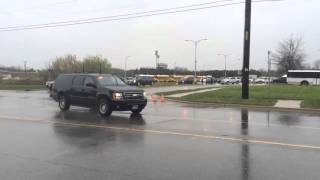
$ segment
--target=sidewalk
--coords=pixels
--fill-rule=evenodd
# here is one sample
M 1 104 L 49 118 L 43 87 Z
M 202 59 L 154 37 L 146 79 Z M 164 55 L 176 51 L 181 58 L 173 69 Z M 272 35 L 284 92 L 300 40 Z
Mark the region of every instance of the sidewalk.
M 206 92 L 219 90 L 221 88 L 210 88 L 212 89 L 208 89 L 196 91 L 184 93 L 175 94 L 167 96 L 167 97 L 171 98 L 169 97 L 174 98 L 178 98 L 189 95 L 194 94 Z
M 219 85 L 214 84 L 212 85 L 181 85 L 177 86 L 161 87 L 151 87 L 145 88 L 145 90 L 149 95 L 158 93 L 163 92 L 167 92 L 181 90 L 190 90 L 204 88 L 209 88 L 222 87 Z
M 294 100 L 278 100 L 276 104 L 275 103 L 274 107 L 282 108 L 297 109 L 301 108 L 301 105 L 302 101 Z

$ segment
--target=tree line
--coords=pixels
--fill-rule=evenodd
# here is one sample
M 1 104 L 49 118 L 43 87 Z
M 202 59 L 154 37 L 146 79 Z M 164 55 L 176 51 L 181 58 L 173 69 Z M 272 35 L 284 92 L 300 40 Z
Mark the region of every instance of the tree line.
M 113 68 L 109 60 L 101 55 L 89 55 L 80 60 L 75 54 L 67 54 L 67 55 L 56 57 L 46 65 L 46 68 L 38 71 L 39 76 L 42 80 L 55 79 L 60 73 L 112 73 L 122 77 L 124 74 L 124 69 Z M 304 46 L 302 38 L 290 37 L 279 42 L 277 49 L 273 51 L 270 58 L 275 66 L 270 73 L 271 76 L 280 76 L 287 73 L 289 70 L 312 69 L 320 69 L 320 58 L 315 62 L 313 66 L 308 65 L 305 61 L 307 56 L 304 50 Z M 142 68 L 138 69 L 127 70 L 127 76 L 135 76 L 136 74 L 167 75 L 192 75 L 193 71 L 188 70 L 168 69 L 164 69 L 160 68 L 156 69 L 148 68 Z M 217 78 L 224 76 L 224 70 L 209 70 L 207 71 L 197 71 L 198 75 L 211 75 Z M 0 70 L 5 71 L 15 71 L 19 72 L 24 70 L 17 67 L 8 67 L 0 66 Z M 250 70 L 250 74 L 261 76 L 267 76 L 267 71 L 263 70 L 255 70 Z M 227 70 L 227 76 L 241 76 L 241 71 L 235 70 Z M 27 69 L 27 72 L 36 72 L 32 69 Z
M 292 36 L 279 42 L 278 48 L 276 49 L 274 53 L 272 53 L 271 59 L 273 62 L 277 67 L 277 71 L 280 73 L 285 74 L 290 70 L 298 70 L 309 69 L 320 70 L 320 58 L 316 60 L 313 66 L 311 66 L 305 62 L 307 56 L 305 52 L 304 47 L 303 39 L 300 37 L 294 37 Z M 320 49 L 319 52 L 320 54 Z
M 41 77 L 43 77 L 43 79 L 55 79 L 59 74 L 64 73 L 111 73 L 111 70 L 112 66 L 108 59 L 103 57 L 102 55 L 93 55 L 87 56 L 83 59 L 79 59 L 76 55 L 70 54 L 68 54 L 64 56 L 56 57 L 54 60 L 47 64 L 47 67 L 39 72 Z

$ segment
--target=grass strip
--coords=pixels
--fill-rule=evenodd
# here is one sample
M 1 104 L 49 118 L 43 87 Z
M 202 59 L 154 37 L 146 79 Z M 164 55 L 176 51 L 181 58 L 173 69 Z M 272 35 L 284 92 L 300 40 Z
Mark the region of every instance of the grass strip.
M 250 86 L 250 99 L 246 100 L 241 99 L 241 86 L 233 87 L 226 87 L 219 90 L 193 94 L 174 99 L 193 102 L 199 102 L 225 104 L 234 104 L 251 105 L 272 106 L 279 100 L 302 100 L 302 108 L 309 108 L 320 109 L 320 86 L 305 86 L 283 85 L 272 85 L 270 86 Z

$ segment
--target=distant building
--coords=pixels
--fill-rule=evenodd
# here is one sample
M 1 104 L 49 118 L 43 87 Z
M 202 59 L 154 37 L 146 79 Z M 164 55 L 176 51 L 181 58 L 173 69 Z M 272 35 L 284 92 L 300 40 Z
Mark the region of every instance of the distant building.
M 164 63 L 158 63 L 158 66 L 156 66 L 160 69 L 168 69 L 168 64 Z

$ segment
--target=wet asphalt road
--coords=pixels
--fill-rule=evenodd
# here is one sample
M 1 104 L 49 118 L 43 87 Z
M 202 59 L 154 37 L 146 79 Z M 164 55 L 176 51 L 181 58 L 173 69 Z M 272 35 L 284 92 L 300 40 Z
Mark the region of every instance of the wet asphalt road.
M 47 92 L 18 92 L 0 91 L 0 180 L 37 180 L 86 179 L 90 180 L 111 179 L 121 179 L 184 180 L 188 179 L 203 180 L 209 179 L 226 180 L 244 180 L 248 179 L 259 180 L 273 179 L 291 180 L 295 179 L 316 180 L 320 178 L 320 114 L 310 114 L 290 112 L 274 112 L 240 109 L 207 107 L 181 104 L 169 102 L 161 103 L 150 103 L 140 116 L 133 116 L 127 112 L 117 112 L 107 119 L 102 119 L 93 111 L 87 109 L 72 107 L 70 111 L 64 113 L 59 111 L 56 103 L 49 98 Z M 153 92 L 157 90 L 147 90 Z

